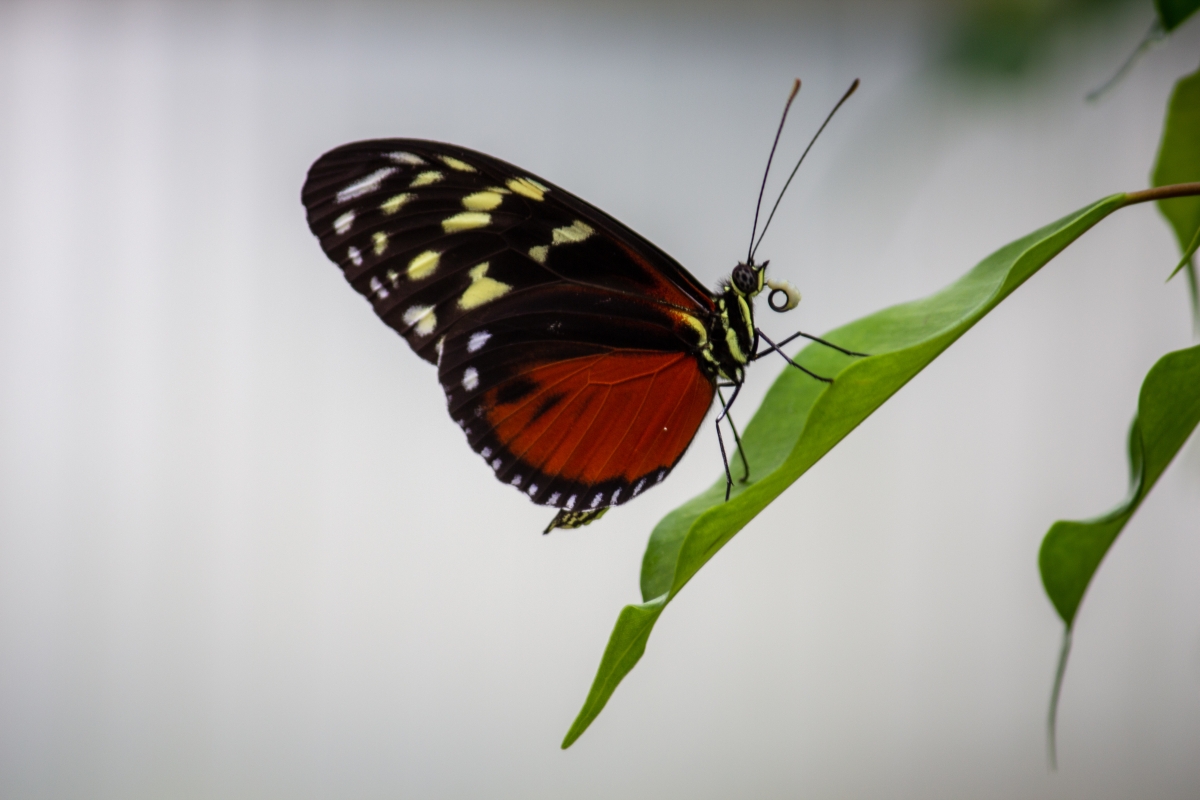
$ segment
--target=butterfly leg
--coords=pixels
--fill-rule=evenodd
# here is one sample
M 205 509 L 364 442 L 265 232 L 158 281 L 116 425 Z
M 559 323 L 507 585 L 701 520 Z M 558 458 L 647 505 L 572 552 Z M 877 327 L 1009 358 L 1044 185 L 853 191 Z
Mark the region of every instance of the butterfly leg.
M 739 455 L 743 464 L 744 472 L 743 478 L 739 482 L 744 483 L 748 481 L 750 474 L 750 470 L 747 458 L 738 432 L 731 416 L 726 413 L 726 416 L 737 446 Z M 736 388 L 739 384 L 730 383 L 728 384 L 719 384 L 717 388 L 717 393 L 723 408 L 723 413 L 727 412 L 728 407 L 721 392 L 721 388 L 725 388 L 732 387 Z
M 869 354 L 852 351 L 841 347 L 818 337 L 802 332 L 797 332 L 781 341 L 775 346 L 782 347 L 799 337 L 803 337 L 850 356 L 861 357 L 869 357 Z
M 729 500 L 733 483 L 732 476 L 720 426 L 721 421 L 727 418 L 729 409 L 736 400 L 742 384 L 734 384 L 734 390 L 727 404 L 721 396 L 722 410 L 716 417 L 716 431 L 726 477 L 726 484 L 725 502 Z M 748 475 L 748 463 L 747 465 L 747 477 Z
M 833 379 L 821 376 L 811 371 L 797 363 L 788 356 L 773 342 L 764 334 L 759 330 L 756 329 L 756 335 L 766 342 L 769 349 L 761 352 L 757 352 L 752 356 L 752 360 L 756 360 L 772 351 L 777 353 L 793 366 L 815 379 L 827 383 L 833 383 Z

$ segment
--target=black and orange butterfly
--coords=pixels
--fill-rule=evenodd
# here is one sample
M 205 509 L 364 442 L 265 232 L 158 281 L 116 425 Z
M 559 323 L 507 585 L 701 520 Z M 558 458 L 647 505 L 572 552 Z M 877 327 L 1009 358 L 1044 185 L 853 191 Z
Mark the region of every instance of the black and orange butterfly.
M 535 502 L 560 509 L 546 530 L 582 526 L 662 481 L 683 456 L 721 388 L 733 388 L 716 421 L 729 490 L 733 483 L 719 426 L 740 389 L 749 363 L 797 337 L 771 343 L 754 324 L 753 298 L 768 286 L 773 310 L 793 309 L 801 297 L 789 283 L 765 280 L 766 263 L 754 264 L 754 234 L 750 254 L 715 294 L 659 248 L 608 215 L 553 184 L 501 160 L 461 147 L 424 140 L 391 139 L 348 143 L 321 156 L 310 169 L 301 195 L 311 230 L 351 284 L 369 300 L 380 318 L 404 337 L 419 356 L 436 365 L 451 416 L 500 480 L 518 488 Z

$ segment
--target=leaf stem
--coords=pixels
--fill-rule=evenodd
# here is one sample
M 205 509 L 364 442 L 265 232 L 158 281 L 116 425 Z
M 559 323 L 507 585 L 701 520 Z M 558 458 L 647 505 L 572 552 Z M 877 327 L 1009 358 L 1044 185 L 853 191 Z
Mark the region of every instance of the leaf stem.
M 1125 205 L 1131 205 L 1146 202 L 1181 197 L 1200 195 L 1200 182 L 1190 182 L 1188 183 L 1174 184 L 1126 193 Z
M 1047 724 L 1047 748 L 1048 764 L 1051 771 L 1057 771 L 1057 748 L 1056 744 L 1057 724 L 1057 711 L 1066 668 L 1071 648 L 1072 638 L 1072 628 L 1068 625 L 1064 631 L 1050 702 Z

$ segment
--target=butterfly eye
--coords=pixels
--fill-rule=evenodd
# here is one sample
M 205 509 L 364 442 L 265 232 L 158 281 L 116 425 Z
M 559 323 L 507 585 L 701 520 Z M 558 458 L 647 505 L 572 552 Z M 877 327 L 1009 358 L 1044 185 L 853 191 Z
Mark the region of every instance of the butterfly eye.
M 758 284 L 757 277 L 753 268 L 745 264 L 738 264 L 734 269 L 731 276 L 731 280 L 735 288 L 740 294 L 747 295 L 754 294 L 758 288 Z

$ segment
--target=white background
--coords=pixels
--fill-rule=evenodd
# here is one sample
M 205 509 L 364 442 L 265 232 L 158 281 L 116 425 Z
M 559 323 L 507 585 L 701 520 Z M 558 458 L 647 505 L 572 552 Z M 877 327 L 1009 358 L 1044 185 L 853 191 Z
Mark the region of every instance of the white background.
M 1111 192 L 1145 188 L 1173 80 L 1196 67 L 1200 25 L 1185 27 L 1097 105 L 1082 100 L 1130 51 L 1150 21 L 1149 2 L 1061 43 L 1043 81 L 1003 90 L 962 83 L 933 68 L 951 11 L 946 4 L 368 4 L 55 4 L 0 4 L 0 795 L 6 798 L 347 798 L 1194 797 L 1200 781 L 1200 447 L 1187 446 L 1104 562 L 1082 608 L 1060 714 L 1060 771 L 1046 770 L 1044 718 L 1061 628 L 1037 578 L 1036 547 L 1052 521 L 1106 512 L 1127 490 L 1124 440 L 1142 376 L 1162 354 L 1193 342 L 1183 281 L 1163 285 L 1178 251 L 1154 207 L 1124 209 L 1085 236 L 910 384 L 757 519 L 701 572 L 661 619 L 643 659 L 590 730 L 566 753 L 557 747 L 583 700 L 620 606 L 636 600 L 641 551 L 656 520 L 717 478 L 720 460 L 708 425 L 668 482 L 588 529 L 539 535 L 551 513 L 496 482 L 447 416 L 434 373 L 351 291 L 308 233 L 298 195 L 308 165 L 326 149 L 357 138 L 417 135 L 493 153 L 561 184 L 633 226 L 713 286 L 743 254 L 761 169 L 791 77 L 806 81 L 780 151 L 788 162 L 854 76 L 864 82 L 805 164 L 760 254 L 805 291 L 799 312 L 765 320 L 768 331 L 821 330 L 938 289 L 1002 244 Z M 758 365 L 740 407 L 743 422 L 781 367 Z

